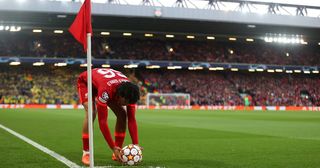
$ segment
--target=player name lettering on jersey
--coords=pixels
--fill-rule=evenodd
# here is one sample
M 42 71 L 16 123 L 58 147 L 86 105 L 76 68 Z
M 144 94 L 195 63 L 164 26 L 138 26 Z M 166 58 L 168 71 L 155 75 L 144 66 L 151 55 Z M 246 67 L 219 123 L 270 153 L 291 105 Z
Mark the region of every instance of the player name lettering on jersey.
M 112 86 L 110 85 L 115 84 L 125 82 L 130 82 L 126 79 L 114 79 L 107 82 L 108 87 L 109 86 Z

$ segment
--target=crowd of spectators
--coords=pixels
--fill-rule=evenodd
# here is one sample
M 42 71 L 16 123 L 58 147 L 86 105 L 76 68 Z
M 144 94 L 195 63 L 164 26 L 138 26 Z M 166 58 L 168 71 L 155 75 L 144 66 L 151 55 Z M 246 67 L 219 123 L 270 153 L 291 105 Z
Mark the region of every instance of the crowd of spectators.
M 33 67 L 29 66 L 17 67 L 4 66 L 0 68 L 0 104 L 69 104 L 79 104 L 79 100 L 77 90 L 77 78 L 80 73 L 86 70 L 85 68 L 65 67 L 55 67 L 51 66 L 39 67 Z M 145 101 L 144 98 L 146 94 L 147 90 L 142 86 L 142 82 L 139 81 L 131 71 L 125 71 L 125 73 L 130 80 L 140 86 L 141 94 L 142 96 L 141 101 Z
M 289 75 L 287 74 L 266 74 L 262 75 L 258 74 L 240 74 L 242 73 L 234 74 L 235 73 L 227 75 L 228 80 L 232 81 L 239 93 L 243 93 L 248 94 L 252 96 L 254 105 L 276 105 L 280 106 L 282 105 L 301 106 L 305 106 L 320 105 L 319 93 L 320 89 L 316 87 L 320 82 L 320 78 L 315 76 L 311 77 L 308 77 L 304 75 L 294 74 Z
M 303 106 L 320 105 L 320 91 L 317 87 L 320 81 L 318 77 L 311 75 L 286 74 L 248 73 L 240 72 L 236 73 L 199 71 L 180 70 L 176 71 L 162 70 L 158 71 L 142 69 L 134 71 L 126 71 L 125 73 L 132 81 L 140 86 L 142 93 L 140 104 L 144 104 L 147 92 L 160 93 L 189 93 L 191 97 L 190 105 L 244 105 L 244 100 L 250 98 L 250 105 L 284 105 Z M 154 60 L 183 61 L 197 61 L 225 63 L 253 63 L 285 65 L 303 65 L 316 66 L 320 65 L 320 56 L 319 47 L 304 45 L 276 45 L 259 42 L 249 43 L 196 40 L 178 40 L 142 39 L 112 37 L 93 37 L 92 54 L 94 58 L 109 59 Z M 19 104 L 79 104 L 76 87 L 76 80 L 79 73 L 84 70 L 77 67 L 29 67 L 25 66 L 17 67 L 1 66 L 0 71 L 0 103 Z M 82 58 L 86 57 L 81 46 L 71 36 L 40 34 L 35 35 L 21 34 L 17 35 L 11 34 L 3 34 L 0 39 L 0 56 L 13 56 L 77 58 Z
M 43 67 L 6 67 L 1 67 L 0 74 L 0 91 L 3 96 L 3 99 L 0 103 L 11 104 L 77 104 L 78 98 L 76 90 L 78 89 L 74 88 L 76 78 L 78 73 L 68 68 L 59 69 Z
M 245 97 L 249 96 L 251 101 L 249 105 L 267 105 L 271 106 L 275 105 L 306 106 L 320 105 L 320 90 L 318 86 L 320 85 L 320 78 L 314 75 L 296 74 L 282 74 L 235 72 L 190 71 L 188 70 L 149 70 L 142 69 L 132 70 L 122 70 L 132 81 L 139 85 L 142 93 L 142 97 L 139 104 L 145 104 L 146 92 L 155 93 L 189 93 L 191 97 L 190 102 L 191 105 L 245 105 Z M 25 66 L 17 67 L 3 66 L 0 71 L 0 103 L 13 104 L 79 104 L 76 86 L 77 76 L 86 69 L 76 67 L 52 67 L 48 66 L 42 67 L 27 67 Z
M 27 99 L 32 95 L 31 92 L 32 84 L 29 76 L 24 73 L 20 71 L 14 71 L 12 72 L 0 72 L 0 92 L 1 98 L 0 103 L 6 103 L 10 104 L 11 103 L 15 104 L 18 102 L 22 104 L 26 103 L 30 103 L 31 99 Z
M 143 72 L 144 82 L 149 88 L 151 92 L 168 93 L 189 93 L 191 96 L 191 105 L 238 105 L 242 104 L 242 100 L 234 86 L 222 75 L 218 74 L 210 74 L 210 72 L 200 73 L 196 72 L 184 71 L 164 71 L 160 72 L 152 71 L 146 71 L 148 72 Z
M 155 60 L 182 61 L 196 61 L 226 63 L 245 63 L 295 65 L 308 65 L 312 66 L 320 64 L 320 59 L 316 59 L 320 56 L 319 48 L 315 46 L 286 44 L 286 45 L 271 44 L 260 41 L 252 43 L 197 40 L 171 40 L 149 39 L 142 39 L 114 37 L 94 37 L 92 41 L 92 54 L 94 58 L 109 59 Z M 50 36 L 45 34 L 41 35 L 20 35 L 4 34 L 0 40 L 0 56 L 18 56 L 41 57 L 85 58 L 85 55 L 81 46 L 71 36 L 65 35 L 52 35 Z
M 208 72 L 173 71 L 166 71 L 160 72 L 151 71 L 147 72 L 143 72 L 144 76 L 144 82 L 152 92 L 166 93 L 181 92 L 191 94 L 191 105 L 245 105 L 245 97 L 248 96 L 251 100 L 250 105 L 263 106 L 320 106 L 320 89 L 317 87 L 320 83 L 320 78 L 315 76 L 310 76 L 294 74 L 276 74 L 240 72 L 239 73 L 225 72 L 216 73 Z

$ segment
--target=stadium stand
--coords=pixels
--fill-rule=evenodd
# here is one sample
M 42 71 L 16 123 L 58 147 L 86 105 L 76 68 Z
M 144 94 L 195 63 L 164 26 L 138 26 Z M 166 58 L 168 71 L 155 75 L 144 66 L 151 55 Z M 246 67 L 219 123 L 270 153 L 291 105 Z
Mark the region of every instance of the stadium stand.
M 0 97 L 1 101 L 0 104 L 4 103 L 5 104 L 78 104 L 79 102 L 76 85 L 78 75 L 87 69 L 83 68 L 81 69 L 73 67 L 60 67 L 58 68 L 53 66 L 43 67 L 35 67 L 29 66 L 15 67 L 5 66 L 0 68 L 0 92 L 2 96 Z M 129 79 L 140 86 L 143 84 L 135 77 L 133 73 L 129 71 L 125 71 Z M 146 95 L 146 88 L 141 87 L 142 96 Z M 145 101 L 142 98 L 141 101 Z
M 188 10 L 188 6 L 180 3 L 184 1 L 178 1 L 165 10 L 172 11 L 173 16 L 186 11 L 187 15 L 172 18 L 168 12 L 162 14 L 161 9 L 157 9 L 159 16 L 152 12 L 142 15 L 125 15 L 136 7 L 126 4 L 110 3 L 115 1 L 106 1 L 104 5 L 99 4 L 102 10 L 112 6 L 98 15 L 93 14 L 94 35 L 92 41 L 92 53 L 93 59 L 99 59 L 106 64 L 110 60 L 129 60 L 121 65 L 121 71 L 124 64 L 139 64 L 139 68 L 131 71 L 125 70 L 130 79 L 139 85 L 144 95 L 139 103 L 144 104 L 147 92 L 172 93 L 182 92 L 191 94 L 191 105 L 211 105 L 294 106 L 318 106 L 320 102 L 319 90 L 315 87 L 319 82 L 319 41 L 316 37 L 319 25 L 315 23 L 318 16 L 311 16 L 311 9 L 319 10 L 319 7 L 277 3 L 277 4 L 264 2 L 265 11 L 251 11 L 253 15 L 242 22 L 240 14 L 249 6 L 244 6 L 242 1 L 233 1 L 237 8 L 227 13 L 235 15 L 227 15 L 223 14 L 221 18 L 215 18 L 219 12 L 226 12 L 214 6 L 218 3 L 226 3 L 230 1 L 209 1 L 205 8 L 198 8 L 209 15 L 193 13 L 198 10 Z M 76 76 L 86 68 L 79 69 L 79 63 L 85 63 L 86 55 L 83 51 L 82 47 L 67 31 L 74 18 L 73 16 L 79 9 L 76 4 L 80 5 L 78 0 L 64 3 L 49 1 L 42 6 L 37 7 L 43 9 L 34 15 L 26 15 L 22 18 L 15 9 L 11 13 L 4 9 L 0 43 L 0 60 L 3 64 L 0 68 L 0 103 L 9 104 L 78 104 L 78 99 L 75 87 Z M 47 61 L 45 67 L 30 67 L 32 61 L 41 61 L 45 58 L 63 58 L 63 62 L 73 62 L 66 67 L 52 67 Z M 153 60 L 162 61 L 161 70 L 148 70 L 143 68 L 147 65 L 143 60 L 149 63 Z M 172 62 L 187 62 L 183 70 L 170 71 L 166 69 Z M 293 15 L 287 16 L 274 8 L 279 4 L 284 9 L 288 7 L 296 10 Z M 11 67 L 6 64 L 13 60 L 18 60 L 23 62 L 21 67 Z M 194 67 L 198 65 L 205 69 L 200 71 L 187 71 L 188 66 Z M 158 5 L 141 3 L 139 9 L 153 8 Z M 218 63 L 224 63 L 221 71 L 207 71 L 212 67 L 222 65 Z M 126 7 L 119 11 L 123 14 L 112 16 L 117 7 Z M 255 13 L 263 12 L 272 19 L 264 19 Z M 256 70 L 261 67 L 264 72 L 247 73 L 251 69 Z M 171 39 L 165 38 L 166 33 L 173 33 L 176 37 Z M 301 74 L 287 74 L 287 71 L 299 70 Z M 134 34 L 129 37 L 124 37 L 122 33 L 128 31 Z M 274 71 L 280 69 L 282 73 L 265 73 L 269 69 Z M 65 31 L 61 34 L 52 33 L 57 28 Z M 196 39 L 186 39 L 186 36 L 194 33 Z M 41 33 L 33 33 L 32 30 L 40 28 L 44 31 Z M 55 8 L 56 13 L 48 14 L 47 9 Z M 101 36 L 102 31 L 110 31 L 109 36 Z M 154 33 L 154 37 L 143 37 L 148 32 Z M 239 40 L 233 41 L 228 40 L 232 34 Z M 267 43 L 263 38 L 273 38 L 272 43 Z M 70 14 L 65 14 L 65 6 L 69 6 Z M 18 58 L 33 57 L 30 62 Z M 11 31 L 11 27 L 20 27 L 19 31 Z M 206 40 L 207 36 L 215 36 L 215 40 Z M 231 68 L 238 68 L 240 72 L 230 72 Z M 15 20 L 23 25 L 11 25 Z M 250 37 L 255 42 L 249 42 L 244 40 Z M 258 5 L 250 1 L 245 4 Z M 10 4 L 20 3 L 11 0 Z M 113 67 L 119 69 L 120 63 Z M 190 18 L 189 14 L 193 14 L 195 18 Z M 312 74 L 302 74 L 307 71 Z
M 244 105 L 244 96 L 248 96 L 252 97 L 251 105 L 262 106 L 279 106 L 283 105 L 292 106 L 306 106 L 319 105 L 319 89 L 313 87 L 320 83 L 319 78 L 315 76 L 311 77 L 306 77 L 306 75 L 288 74 L 249 73 L 222 73 L 202 72 L 174 71 L 176 72 L 164 73 L 153 72 L 145 73 L 145 83 L 154 83 L 148 87 L 159 92 L 177 92 L 181 91 L 190 93 L 192 99 L 190 104 L 195 105 Z
M 94 37 L 93 44 L 92 54 L 94 58 L 109 59 L 153 60 L 182 61 L 201 61 L 206 62 L 229 63 L 269 64 L 286 65 L 303 65 L 314 66 L 320 64 L 319 55 L 320 52 L 318 47 L 299 45 L 278 45 L 259 42 L 253 43 L 237 42 L 194 40 L 163 40 L 157 39 L 151 40 L 131 38 L 116 38 Z M 21 56 L 44 57 L 67 58 L 85 58 L 82 47 L 69 36 L 49 35 L 5 35 L 0 40 L 0 56 Z
M 154 70 L 136 69 L 135 71 L 120 69 L 133 81 L 139 85 L 143 94 L 142 99 L 138 104 L 145 104 L 145 96 L 147 92 L 162 93 L 191 93 L 191 105 L 223 105 L 227 106 L 238 105 L 245 105 L 244 99 L 247 96 L 251 97 L 250 105 L 261 106 L 313 106 L 320 105 L 320 89 L 316 86 L 320 84 L 320 79 L 315 75 L 307 74 L 283 74 L 236 72 L 222 72 L 200 71 L 177 70 L 173 71 L 165 70 Z M 49 67 L 51 66 L 37 67 L 25 66 L 17 67 L 3 66 L 0 71 L 2 102 L 6 104 L 78 104 L 78 99 L 76 85 L 77 76 L 80 72 L 85 70 L 85 68 L 73 67 Z

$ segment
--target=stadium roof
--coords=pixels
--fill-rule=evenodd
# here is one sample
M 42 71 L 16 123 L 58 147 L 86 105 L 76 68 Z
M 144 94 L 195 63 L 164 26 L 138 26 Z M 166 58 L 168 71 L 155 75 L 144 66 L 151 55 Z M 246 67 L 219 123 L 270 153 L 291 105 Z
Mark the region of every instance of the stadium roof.
M 248 22 L 228 22 L 221 20 L 217 20 L 213 21 L 209 20 L 172 18 L 164 17 L 161 18 L 157 17 L 148 17 L 124 15 L 111 15 L 93 14 L 93 28 L 97 31 L 114 31 L 123 32 L 127 31 L 136 32 L 143 32 L 150 33 L 154 32 L 173 33 L 181 34 L 182 33 L 198 35 L 197 34 L 219 35 L 228 36 L 244 36 L 256 38 L 261 37 L 268 33 L 296 34 L 305 36 L 307 38 L 319 41 L 320 29 L 317 27 L 304 26 L 302 21 L 300 26 L 285 25 L 265 24 L 261 22 L 257 24 Z M 66 11 L 66 13 L 52 12 L 24 11 L 5 10 L 4 7 L 2 11 L 0 8 L 0 24 L 5 24 L 12 25 L 14 24 L 23 26 L 26 29 L 40 28 L 47 29 L 55 29 L 60 28 L 66 30 L 72 22 L 75 14 L 74 12 Z M 310 25 L 317 25 L 319 22 L 319 17 L 311 20 Z M 308 20 L 308 17 L 296 16 L 301 20 Z M 254 16 L 250 14 L 247 16 L 248 20 Z M 295 16 L 285 18 L 291 18 L 294 24 Z M 317 23 L 312 21 L 316 19 Z M 259 18 L 256 14 L 254 17 Z M 220 0 L 224 2 L 228 0 Z M 121 7 L 124 5 L 117 5 Z M 152 8 L 153 10 L 158 8 Z M 279 16 L 280 19 L 283 16 Z M 282 21 L 287 21 L 288 19 Z
M 164 6 L 171 7 L 176 5 L 178 2 L 183 3 L 189 5 L 186 7 L 197 7 L 206 6 L 210 0 L 160 0 L 91 0 L 91 2 L 96 3 L 115 3 L 128 5 L 145 5 Z M 302 0 L 304 1 L 298 0 L 246 0 L 244 1 L 251 2 L 272 3 L 277 3 L 293 5 L 298 5 L 309 6 L 320 7 L 320 1 L 310 0 Z M 68 2 L 72 1 L 77 2 L 82 2 L 85 0 L 50 0 L 53 1 L 63 1 Z M 238 1 L 236 0 L 217 0 L 219 1 L 223 1 L 227 2 Z

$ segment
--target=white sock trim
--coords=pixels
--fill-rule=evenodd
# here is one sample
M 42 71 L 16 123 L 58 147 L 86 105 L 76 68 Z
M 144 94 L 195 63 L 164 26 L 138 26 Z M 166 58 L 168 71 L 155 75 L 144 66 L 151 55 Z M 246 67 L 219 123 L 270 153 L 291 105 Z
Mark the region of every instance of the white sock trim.
M 90 154 L 90 152 L 88 151 L 83 150 L 83 155 Z

